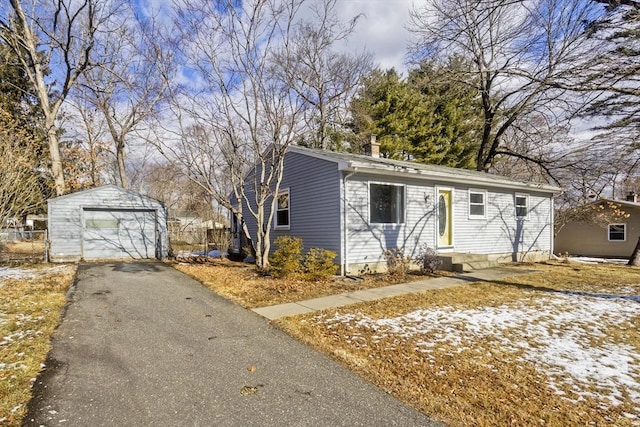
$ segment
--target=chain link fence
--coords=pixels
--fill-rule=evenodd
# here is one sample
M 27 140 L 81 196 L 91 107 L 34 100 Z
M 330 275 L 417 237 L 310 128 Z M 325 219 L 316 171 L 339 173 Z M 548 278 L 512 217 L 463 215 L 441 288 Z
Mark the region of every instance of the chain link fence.
M 47 230 L 27 230 L 16 228 L 0 229 L 0 262 L 44 262 L 47 258 L 46 254 Z

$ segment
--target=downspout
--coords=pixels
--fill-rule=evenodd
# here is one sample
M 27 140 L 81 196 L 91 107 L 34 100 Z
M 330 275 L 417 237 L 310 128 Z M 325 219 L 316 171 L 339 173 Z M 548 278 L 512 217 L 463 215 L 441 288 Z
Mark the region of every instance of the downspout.
M 347 179 L 356 173 L 355 167 L 352 171 L 344 175 L 343 180 L 343 230 L 344 234 L 343 239 L 343 257 L 341 265 L 341 276 L 345 276 L 347 272 L 348 266 L 348 211 L 347 188 Z
M 549 259 L 552 259 L 554 255 L 554 236 L 555 232 L 554 217 L 554 196 L 553 194 L 550 198 L 550 228 L 551 226 L 550 235 L 550 248 Z

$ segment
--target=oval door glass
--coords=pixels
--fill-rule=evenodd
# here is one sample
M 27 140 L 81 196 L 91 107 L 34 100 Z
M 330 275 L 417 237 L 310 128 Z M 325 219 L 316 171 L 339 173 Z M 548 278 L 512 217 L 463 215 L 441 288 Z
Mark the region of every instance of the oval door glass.
M 438 201 L 438 206 L 439 234 L 441 237 L 444 236 L 447 228 L 447 209 L 445 196 L 441 194 Z

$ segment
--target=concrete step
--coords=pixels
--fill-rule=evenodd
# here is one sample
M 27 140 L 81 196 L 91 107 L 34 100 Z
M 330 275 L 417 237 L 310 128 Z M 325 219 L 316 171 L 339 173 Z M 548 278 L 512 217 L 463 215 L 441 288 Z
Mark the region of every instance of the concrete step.
M 489 263 L 488 255 L 484 254 L 458 253 L 448 253 L 437 256 L 442 262 L 441 269 L 444 270 L 461 272 L 463 268 L 466 272 L 470 269 L 474 269 L 473 266 L 478 265 L 475 269 L 482 268 L 489 268 L 487 267 L 479 267 L 485 263 Z
M 476 261 L 472 262 L 456 263 L 452 264 L 452 271 L 457 272 L 465 272 L 490 268 L 500 266 L 500 263 L 496 261 L 491 261 L 485 260 L 487 261 Z

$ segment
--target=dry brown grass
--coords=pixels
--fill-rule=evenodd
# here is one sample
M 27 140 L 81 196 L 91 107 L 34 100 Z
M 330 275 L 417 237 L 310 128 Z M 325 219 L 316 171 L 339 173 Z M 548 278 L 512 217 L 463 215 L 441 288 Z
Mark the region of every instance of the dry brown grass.
M 449 306 L 451 310 L 482 309 L 509 306 L 535 307 L 555 295 L 566 295 L 566 291 L 602 295 L 640 295 L 640 269 L 622 266 L 571 264 L 536 264 L 537 273 L 509 278 L 499 283 L 481 283 L 393 298 L 279 320 L 277 324 L 292 335 L 334 357 L 365 378 L 432 417 L 454 426 L 494 426 L 499 425 L 542 426 L 607 425 L 628 426 L 637 425 L 638 419 L 632 420 L 625 413 L 640 416 L 639 405 L 627 396 L 621 396 L 622 403 L 615 406 L 602 399 L 578 393 L 583 392 L 598 393 L 607 396 L 611 391 L 597 384 L 579 384 L 584 390 L 574 389 L 557 378 L 553 381 L 537 363 L 520 359 L 518 351 L 506 350 L 497 336 L 475 341 L 472 335 L 464 333 L 467 325 L 459 324 L 455 333 L 462 337 L 462 341 L 454 345 L 449 342 L 440 342 L 428 353 L 417 351 L 418 337 L 379 336 L 379 331 L 360 327 L 353 322 L 338 321 L 328 325 L 325 320 L 336 315 L 388 319 L 418 310 L 438 309 Z M 634 347 L 640 355 L 640 318 L 637 316 L 627 323 L 606 325 L 607 339 Z M 520 339 L 528 331 L 514 330 L 505 332 L 506 339 Z M 419 340 L 437 342 L 439 337 L 420 335 Z M 597 347 L 601 338 L 593 335 L 592 344 Z M 566 394 L 562 399 L 551 384 Z M 573 308 L 569 304 L 560 308 L 569 311 Z M 640 373 L 636 367 L 636 379 Z
M 24 265 L 20 268 L 30 271 L 34 270 L 38 272 L 34 277 L 22 279 L 0 279 L 0 424 L 19 426 L 26 411 L 26 406 L 31 397 L 31 384 L 38 374 L 50 348 L 50 339 L 60 320 L 61 309 L 65 303 L 65 294 L 73 280 L 75 273 L 75 265 L 63 269 L 55 268 L 51 274 L 48 267 L 35 265 Z
M 43 253 L 45 248 L 45 242 L 42 240 L 35 240 L 31 241 L 7 242 L 6 244 L 7 252 L 19 254 Z
M 204 264 L 192 264 L 176 262 L 172 263 L 175 268 L 199 281 L 217 293 L 247 308 L 253 308 L 298 301 L 348 292 L 385 286 L 392 284 L 429 278 L 426 276 L 411 274 L 404 279 L 382 274 L 368 275 L 362 281 L 339 277 L 328 281 L 310 282 L 295 277 L 279 279 L 261 276 L 252 265 L 222 260 Z
M 9 242 L 5 243 L 0 241 L 0 262 L 16 262 L 20 263 L 39 262 L 44 261 L 45 255 L 45 242 L 42 240 L 34 240 L 30 241 Z

